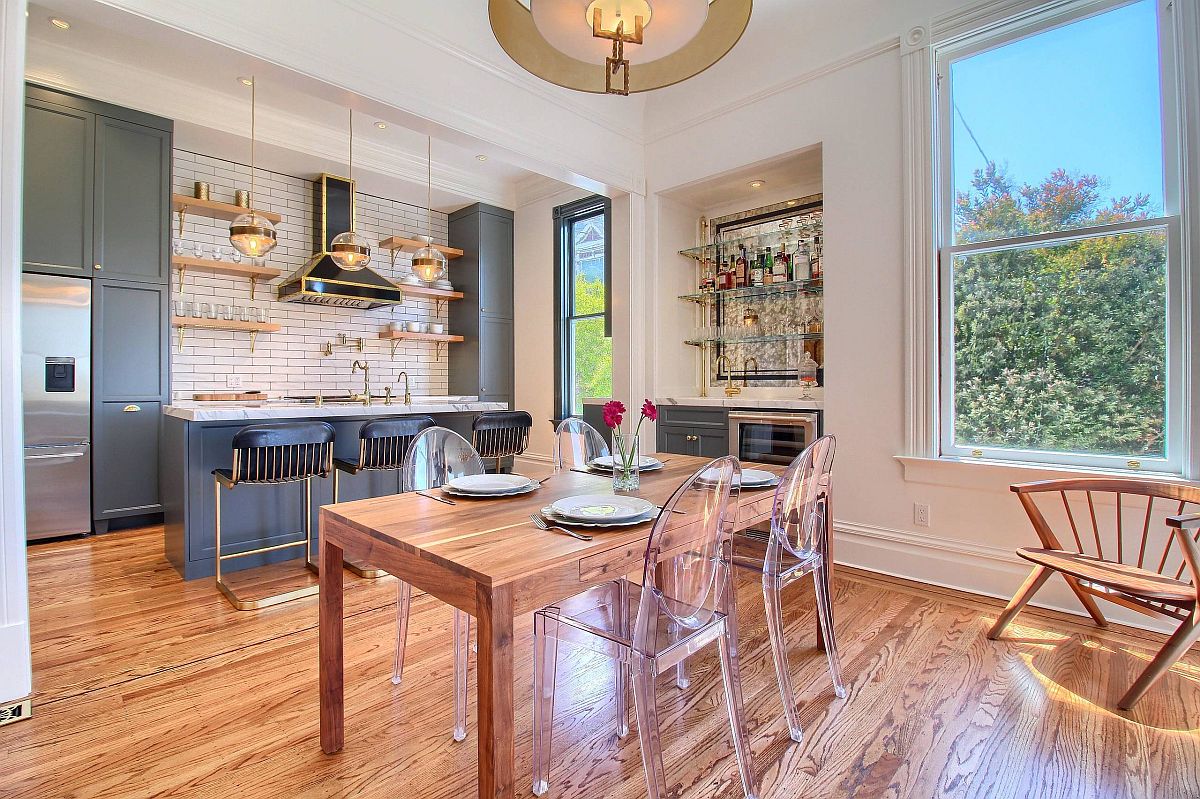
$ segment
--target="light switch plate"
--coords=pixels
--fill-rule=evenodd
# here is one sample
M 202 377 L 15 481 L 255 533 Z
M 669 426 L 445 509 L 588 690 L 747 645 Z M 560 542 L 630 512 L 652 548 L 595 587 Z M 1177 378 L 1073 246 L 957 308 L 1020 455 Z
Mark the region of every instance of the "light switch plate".
M 242 388 L 242 379 L 240 375 L 230 374 L 227 377 L 227 388 L 232 389 L 238 389 Z

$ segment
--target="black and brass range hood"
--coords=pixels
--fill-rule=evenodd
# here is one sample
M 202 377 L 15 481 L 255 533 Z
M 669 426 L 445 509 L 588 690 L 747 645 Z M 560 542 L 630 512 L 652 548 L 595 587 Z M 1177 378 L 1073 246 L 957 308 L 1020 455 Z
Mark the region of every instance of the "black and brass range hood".
M 352 180 L 328 174 L 322 174 L 313 182 L 314 202 L 314 246 L 317 251 L 303 266 L 279 285 L 278 300 L 285 302 L 294 302 L 363 309 L 369 309 L 402 303 L 404 298 L 400 288 L 382 276 L 369 269 L 350 272 L 342 270 L 329 254 L 330 241 L 340 233 L 352 229 L 355 185 Z

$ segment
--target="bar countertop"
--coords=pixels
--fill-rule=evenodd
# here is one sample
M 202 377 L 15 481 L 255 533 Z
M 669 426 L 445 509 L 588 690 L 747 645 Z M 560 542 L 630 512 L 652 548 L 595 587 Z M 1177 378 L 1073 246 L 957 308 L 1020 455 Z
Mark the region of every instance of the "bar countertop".
M 381 398 L 374 399 L 370 406 L 355 402 L 326 400 L 321 406 L 309 401 L 273 400 L 257 400 L 245 402 L 213 402 L 179 401 L 164 407 L 163 415 L 191 422 L 241 421 L 310 418 L 330 419 L 335 418 L 351 419 L 356 417 L 371 418 L 393 415 L 468 413 L 508 410 L 508 403 L 479 401 L 477 396 L 450 396 L 446 397 L 415 397 L 412 404 L 407 405 L 395 398 L 390 406 Z

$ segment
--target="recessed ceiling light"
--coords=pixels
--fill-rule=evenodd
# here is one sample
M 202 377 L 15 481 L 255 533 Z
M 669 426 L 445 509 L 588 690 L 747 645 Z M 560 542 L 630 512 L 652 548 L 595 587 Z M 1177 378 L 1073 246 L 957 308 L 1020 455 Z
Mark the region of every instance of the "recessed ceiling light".
M 382 130 L 387 128 L 387 124 L 382 121 L 375 122 L 375 127 Z
M 790 200 L 786 202 L 788 206 L 794 206 L 798 203 L 797 202 L 796 200 Z
M 254 82 L 253 78 L 240 76 L 238 78 L 239 82 L 248 87 L 253 86 Z
M 478 154 L 476 157 L 477 161 L 484 162 L 488 160 L 488 156 L 484 154 Z
M 53 26 L 62 30 L 67 30 L 72 26 L 67 20 L 56 17 L 49 18 L 49 23 Z
M 749 186 L 756 189 L 763 187 L 765 185 L 765 181 L 760 179 L 757 179 L 750 181 Z

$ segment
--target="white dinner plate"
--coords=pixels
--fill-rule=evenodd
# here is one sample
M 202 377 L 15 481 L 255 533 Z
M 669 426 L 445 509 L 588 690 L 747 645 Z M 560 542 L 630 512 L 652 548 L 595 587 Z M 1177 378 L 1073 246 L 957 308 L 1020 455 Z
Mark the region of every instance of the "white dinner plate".
M 778 484 L 778 478 L 775 474 L 763 470 L 751 469 L 742 469 L 740 481 L 735 477 L 734 484 L 746 489 L 755 489 L 771 487 Z M 701 475 L 698 481 L 706 483 L 713 483 L 718 479 L 720 471 L 715 468 L 705 470 Z
M 607 456 L 599 456 L 588 463 L 588 466 L 598 470 L 607 471 L 612 471 L 613 468 L 614 456 L 609 455 Z M 664 463 L 650 456 L 639 456 L 639 471 L 649 471 L 662 468 Z M 617 461 L 620 462 L 618 457 Z
M 508 493 L 524 489 L 532 482 L 529 478 L 518 474 L 480 474 L 462 476 L 451 479 L 445 484 L 450 488 L 460 493 L 486 495 Z
M 598 521 L 626 521 L 647 515 L 657 507 L 643 498 L 608 494 L 589 494 L 560 499 L 552 504 L 552 508 L 555 514 L 563 518 L 579 521 L 591 522 Z
M 482 493 L 456 490 L 448 485 L 442 486 L 442 491 L 447 494 L 453 496 L 481 499 L 496 498 L 527 494 L 537 490 L 541 488 L 541 484 L 535 481 L 531 481 L 528 485 L 510 491 Z
M 630 519 L 617 520 L 584 521 L 564 517 L 555 512 L 553 506 L 546 506 L 541 509 L 541 515 L 553 524 L 559 524 L 573 527 L 596 528 L 620 528 L 638 525 L 653 520 L 656 514 L 656 509 L 649 512 Z

